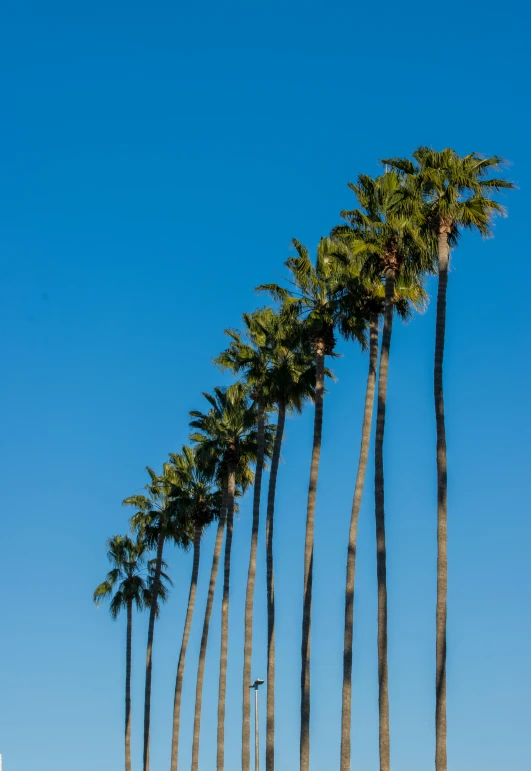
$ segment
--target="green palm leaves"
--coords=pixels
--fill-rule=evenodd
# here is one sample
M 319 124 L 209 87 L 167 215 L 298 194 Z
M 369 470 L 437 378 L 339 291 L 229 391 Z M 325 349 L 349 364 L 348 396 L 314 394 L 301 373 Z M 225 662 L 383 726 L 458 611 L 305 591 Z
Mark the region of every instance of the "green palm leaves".
M 128 536 L 116 535 L 109 539 L 107 555 L 112 567 L 107 575 L 106 580 L 97 587 L 94 593 L 94 601 L 96 605 L 100 605 L 105 601 L 109 601 L 109 608 L 112 618 L 116 619 L 122 610 L 126 609 L 130 602 L 140 612 L 151 605 L 151 592 L 153 584 L 153 576 L 154 566 L 152 560 L 146 562 L 147 542 L 140 539 L 135 541 Z M 161 574 L 166 583 L 161 584 L 159 591 L 159 599 L 163 602 L 167 600 L 168 592 L 166 584 L 171 584 L 171 579 L 165 574 Z
M 106 580 L 97 587 L 94 593 L 94 601 L 96 605 L 100 605 L 106 600 L 110 599 L 110 611 L 113 618 L 117 618 L 121 610 L 126 607 L 129 602 L 135 604 L 138 610 L 142 610 L 149 601 L 149 594 L 147 584 L 142 574 L 144 563 L 145 544 L 141 542 L 135 542 L 127 536 L 114 536 L 108 540 L 108 558 L 113 566 L 107 575 Z
M 181 516 L 188 529 L 199 527 L 202 531 L 221 515 L 222 502 L 221 493 L 208 466 L 200 464 L 197 459 L 196 449 L 190 446 L 183 446 L 180 453 L 170 453 L 170 472 L 173 488 L 173 507 L 172 511 Z
M 238 375 L 242 375 L 256 401 L 264 404 L 268 411 L 282 399 L 294 410 L 300 412 L 308 399 L 313 397 L 315 385 L 315 369 L 312 352 L 305 342 L 300 321 L 290 313 L 275 312 L 272 308 L 264 307 L 251 314 L 243 314 L 244 331 L 226 330 L 226 334 L 230 339 L 229 347 L 214 360 L 217 365 Z
M 500 170 L 504 162 L 500 156 L 483 157 L 476 153 L 461 156 L 449 147 L 439 152 L 421 145 L 413 154 L 413 161 L 402 158 L 391 158 L 384 161 L 395 169 L 406 182 L 397 193 L 395 200 L 395 211 L 405 217 L 413 217 L 430 230 L 436 232 L 441 229 L 446 231 L 455 245 L 462 228 L 477 230 L 483 236 L 491 235 L 492 216 L 505 214 L 505 208 L 492 196 L 502 190 L 515 188 L 513 183 L 502 178 L 489 175 Z
M 239 485 L 244 489 L 252 482 L 252 476 L 249 472 L 249 464 L 256 457 L 257 435 L 257 405 L 250 401 L 246 388 L 242 384 L 237 383 L 227 388 L 216 387 L 212 394 L 205 393 L 203 395 L 211 407 L 206 413 L 196 410 L 190 412 L 192 419 L 190 426 L 195 430 L 191 435 L 191 440 L 197 443 L 197 456 L 206 467 L 210 467 L 218 478 L 225 479 L 230 470 L 234 471 Z
M 341 290 L 340 275 L 336 264 L 327 248 L 328 240 L 321 240 L 314 265 L 311 260 L 307 248 L 294 238 L 292 242 L 298 256 L 288 258 L 285 263 L 290 274 L 287 280 L 293 289 L 288 289 L 277 284 L 265 284 L 258 287 L 259 291 L 268 291 L 272 297 L 280 303 L 282 313 L 286 320 L 299 324 L 299 329 L 303 342 L 317 346 L 324 354 L 332 354 L 335 346 L 334 330 L 337 298 Z

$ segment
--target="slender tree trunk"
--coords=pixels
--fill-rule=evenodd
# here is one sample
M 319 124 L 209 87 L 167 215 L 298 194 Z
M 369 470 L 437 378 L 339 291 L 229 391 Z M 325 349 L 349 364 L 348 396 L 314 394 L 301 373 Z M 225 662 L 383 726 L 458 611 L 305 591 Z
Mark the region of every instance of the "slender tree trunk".
M 226 692 L 227 661 L 228 641 L 230 574 L 231 553 L 232 541 L 235 486 L 235 469 L 233 465 L 229 470 L 228 475 L 227 498 L 227 517 L 224 562 L 224 579 L 222 605 L 221 634 L 220 665 L 218 703 L 217 748 L 217 771 L 224 771 L 224 742 L 225 720 Z
M 436 750 L 435 762 L 436 771 L 447 771 L 447 758 L 446 737 L 447 733 L 446 712 L 446 629 L 447 607 L 447 463 L 443 383 L 443 365 L 446 311 L 446 300 L 449 260 L 448 232 L 439 232 L 438 247 L 438 256 L 439 272 L 436 323 L 435 358 L 434 365 L 434 395 L 436 419 L 437 448 L 437 593 L 436 616 Z
M 207 598 L 200 647 L 196 685 L 196 689 L 192 752 L 192 771 L 198 771 L 199 763 L 200 731 L 203 686 L 205 665 L 210 621 L 213 604 L 216 581 L 226 519 L 226 502 L 227 498 L 226 487 L 224 485 L 222 504 L 222 511 L 218 522 Z
M 252 652 L 253 616 L 254 593 L 256 572 L 256 559 L 260 514 L 261 485 L 264 459 L 264 438 L 265 412 L 262 404 L 258 402 L 258 425 L 257 458 L 254 485 L 253 515 L 251 541 L 245 603 L 243 683 L 242 716 L 242 771 L 249 771 L 250 767 L 250 691 Z
M 286 405 L 284 401 L 278 401 L 278 414 L 269 481 L 266 527 L 266 552 L 267 612 L 267 632 L 268 636 L 267 657 L 267 694 L 266 717 L 266 771 L 274 771 L 275 703 L 275 611 L 273 550 L 274 536 L 274 515 L 276 484 L 285 423 Z
M 389 718 L 388 672 L 387 607 L 386 564 L 383 450 L 389 358 L 394 310 L 393 302 L 395 281 L 395 271 L 389 271 L 386 278 L 384 320 L 381 348 L 378 382 L 378 398 L 375 447 L 375 504 L 377 563 L 378 621 L 378 671 L 379 693 L 379 739 L 380 771 L 390 771 L 390 741 Z
M 151 692 L 152 670 L 152 652 L 157 603 L 160 585 L 160 578 L 162 567 L 162 562 L 164 542 L 164 533 L 162 525 L 158 536 L 156 560 L 149 619 L 146 661 L 145 702 L 144 717 L 144 737 L 143 760 L 143 767 L 144 771 L 149 771 L 150 729 L 150 712 Z
M 194 531 L 193 564 L 187 610 L 177 670 L 174 701 L 172 746 L 171 755 L 171 771 L 177 771 L 178 763 L 178 753 L 182 688 L 185 664 L 185 659 L 192 621 L 195 603 L 200 557 L 202 530 L 201 526 L 196 524 Z
M 312 455 L 307 506 L 304 564 L 303 608 L 301 658 L 301 718 L 300 741 L 300 771 L 308 771 L 310 759 L 310 644 L 313 568 L 314 532 L 314 519 L 320 455 L 323 417 L 324 373 L 325 350 L 323 342 L 319 342 L 316 346 L 316 382 L 314 428 Z
M 358 520 L 362 497 L 368 459 L 374 400 L 378 352 L 378 316 L 375 312 L 370 319 L 370 334 L 369 363 L 362 428 L 361 446 L 351 515 L 347 556 L 345 604 L 342 709 L 341 736 L 340 771 L 350 771 L 351 751 L 351 710 L 354 601 L 354 591 L 357 535 Z
M 127 605 L 127 629 L 126 652 L 126 682 L 125 705 L 125 771 L 131 771 L 131 678 L 131 661 L 132 639 L 132 600 L 128 600 Z

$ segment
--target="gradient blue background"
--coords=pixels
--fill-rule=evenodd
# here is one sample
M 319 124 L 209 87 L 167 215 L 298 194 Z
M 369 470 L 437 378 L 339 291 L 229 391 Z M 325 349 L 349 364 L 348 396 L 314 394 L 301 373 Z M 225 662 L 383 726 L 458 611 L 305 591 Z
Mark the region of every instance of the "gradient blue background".
M 122 766 L 125 619 L 112 625 L 106 610 L 93 608 L 91 594 L 106 572 L 104 541 L 127 526 L 121 500 L 145 484 L 144 466 L 160 464 L 187 439 L 188 410 L 203 407 L 201 393 L 226 380 L 210 363 L 225 343 L 222 329 L 239 324 L 240 314 L 262 302 L 252 290 L 259 283 L 278 280 L 293 235 L 313 247 L 354 201 L 345 184 L 360 172 L 377 173 L 379 156 L 410 153 L 418 144 L 502 154 L 513 162 L 507 172 L 521 190 L 506 196 L 510 219 L 497 222 L 495 240 L 466 237 L 454 257 L 449 287 L 446 369 L 449 475 L 448 749 L 450 771 L 528 770 L 531 744 L 529 428 L 529 198 L 528 9 L 519 2 L 382 3 L 250 2 L 31 2 L 5 3 L 0 28 L 0 145 L 1 515 L 0 749 L 6 771 L 114 771 Z M 435 546 L 435 488 L 432 371 L 434 302 L 424 316 L 396 329 L 391 361 L 386 451 L 388 542 L 391 736 L 393 771 L 425 771 L 433 766 Z M 312 771 L 338 768 L 344 565 L 367 362 L 353 346 L 339 345 L 338 380 L 327 397 L 316 527 L 312 689 Z M 279 480 L 277 540 L 278 644 L 277 770 L 297 768 L 302 550 L 312 422 L 311 411 L 289 423 Z M 353 769 L 377 769 L 376 604 L 372 474 L 369 470 L 360 523 L 355 627 Z M 155 632 L 152 770 L 168 769 L 174 680 L 192 558 L 167 550 L 176 588 Z M 231 609 L 226 769 L 239 766 L 242 618 L 251 504 L 246 499 L 235 531 Z M 195 667 L 213 534 L 205 538 L 203 568 L 184 684 L 181 766 L 189 767 Z M 202 770 L 214 769 L 216 690 L 220 600 L 218 592 L 211 631 L 203 721 Z M 145 618 L 134 620 L 134 761 L 140 767 Z M 264 550 L 260 543 L 253 677 L 265 675 Z

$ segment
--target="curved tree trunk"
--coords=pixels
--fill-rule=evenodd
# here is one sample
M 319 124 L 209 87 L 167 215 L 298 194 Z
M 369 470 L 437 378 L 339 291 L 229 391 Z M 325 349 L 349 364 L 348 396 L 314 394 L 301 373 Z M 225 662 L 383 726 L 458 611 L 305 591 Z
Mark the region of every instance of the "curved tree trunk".
M 437 593 L 436 616 L 436 752 L 435 760 L 436 771 L 446 771 L 447 763 L 446 735 L 447 731 L 446 718 L 446 628 L 447 606 L 447 465 L 443 381 L 443 363 L 446 313 L 446 300 L 449 260 L 448 232 L 439 232 L 438 247 L 439 278 L 438 283 L 434 372 L 434 395 L 436 419 L 437 448 Z
M 274 536 L 274 513 L 276 485 L 284 429 L 286 410 L 286 402 L 278 401 L 278 414 L 269 481 L 266 527 L 266 552 L 267 612 L 267 632 L 268 636 L 267 657 L 267 695 L 266 718 L 266 771 L 274 771 L 275 704 L 275 607 L 274 584 L 273 548 Z
M 125 705 L 125 771 L 131 771 L 131 679 L 131 661 L 132 639 L 132 600 L 128 600 L 127 605 L 127 627 L 126 650 L 126 682 Z
M 217 771 L 224 771 L 224 740 L 225 718 L 228 639 L 229 609 L 230 573 L 231 554 L 233 526 L 235 484 L 235 467 L 230 467 L 228 474 L 227 497 L 227 517 L 224 562 L 224 579 L 222 605 L 221 634 L 220 665 L 218 701 L 217 750 Z
M 260 512 L 261 485 L 264 460 L 264 435 L 265 415 L 264 406 L 258 402 L 258 420 L 257 424 L 258 432 L 256 470 L 254 484 L 253 515 L 251 541 L 245 603 L 243 683 L 242 714 L 242 771 L 249 771 L 250 767 L 250 692 L 252 653 L 253 616 L 254 593 L 256 572 L 256 559 Z
M 379 739 L 380 771 L 390 771 L 390 741 L 389 718 L 388 672 L 386 557 L 385 527 L 383 446 L 385 423 L 386 401 L 389 358 L 394 310 L 393 302 L 395 281 L 395 271 L 389 271 L 386 278 L 384 320 L 381 348 L 378 382 L 378 398 L 375 447 L 375 504 L 377 563 L 378 621 L 378 641 L 379 723 Z
M 180 713 L 182 690 L 186 653 L 194 610 L 200 559 L 200 554 L 202 531 L 202 527 L 196 524 L 194 531 L 193 564 L 190 587 L 187 611 L 185 621 L 176 677 L 174 704 L 173 721 L 172 747 L 171 754 L 171 771 L 177 771 L 178 763 L 178 754 L 180 719 Z
M 351 751 L 351 711 L 352 677 L 353 623 L 354 613 L 354 592 L 357 528 L 368 459 L 375 390 L 378 350 L 378 314 L 372 314 L 370 320 L 369 368 L 368 372 L 362 428 L 361 446 L 350 523 L 347 557 L 345 603 L 342 707 L 340 771 L 350 771 Z
M 158 537 L 155 569 L 149 618 L 148 635 L 146 659 L 145 703 L 144 714 L 144 737 L 143 760 L 143 767 L 144 771 L 149 771 L 150 728 L 150 712 L 152 669 L 152 652 L 157 603 L 160 585 L 160 578 L 162 567 L 162 562 L 164 542 L 164 532 L 161 525 Z
M 203 685 L 210 619 L 212 611 L 218 568 L 221 551 L 226 518 L 226 487 L 223 489 L 222 511 L 218 522 L 207 598 L 200 647 L 196 685 L 196 689 L 192 752 L 192 771 L 198 771 L 199 763 L 200 731 Z
M 303 608 L 301 658 L 302 662 L 301 671 L 301 717 L 300 740 L 300 771 L 308 771 L 310 758 L 310 646 L 314 536 L 314 519 L 320 455 L 323 417 L 324 373 L 325 348 L 323 343 L 319 342 L 316 346 L 316 380 L 314 430 L 307 508 L 304 561 Z

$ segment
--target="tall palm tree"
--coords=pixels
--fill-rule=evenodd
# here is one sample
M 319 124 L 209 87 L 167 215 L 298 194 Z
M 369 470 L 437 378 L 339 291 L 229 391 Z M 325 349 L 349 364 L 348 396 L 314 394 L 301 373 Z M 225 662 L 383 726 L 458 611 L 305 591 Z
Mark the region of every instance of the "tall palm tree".
M 243 374 L 244 381 L 249 387 L 257 408 L 257 454 L 254 484 L 252 529 L 246 590 L 244 625 L 243 686 L 242 707 L 242 771 L 249 771 L 250 765 L 250 696 L 254 592 L 256 573 L 256 559 L 260 514 L 261 487 L 264 461 L 264 435 L 266 415 L 266 405 L 263 391 L 265 378 L 267 373 L 267 352 L 261 345 L 260 317 L 265 313 L 259 311 L 254 314 L 244 314 L 243 319 L 246 329 L 243 335 L 233 330 L 225 330 L 231 341 L 230 346 L 215 359 L 215 363 L 223 369 L 228 370 L 237 375 Z
M 201 540 L 205 530 L 212 521 L 221 517 L 221 493 L 213 484 L 213 476 L 212 469 L 198 462 L 195 451 L 190 447 L 185 445 L 180 453 L 170 454 L 177 505 L 182 508 L 193 529 L 193 562 L 188 603 L 177 669 L 174 702 L 171 760 L 171 771 L 177 771 L 180 721 L 181 698 L 186 654 L 194 610 L 200 560 Z
M 260 489 L 264 458 L 264 415 L 276 406 L 278 418 L 273 451 L 266 528 L 268 617 L 267 727 L 266 748 L 266 770 L 274 767 L 274 601 L 273 578 L 273 525 L 274 495 L 286 410 L 286 405 L 301 410 L 304 399 L 314 394 L 315 368 L 308 351 L 303 359 L 299 345 L 295 342 L 294 325 L 290 323 L 290 341 L 286 338 L 287 328 L 279 314 L 267 307 L 243 316 L 246 331 L 242 334 L 232 330 L 225 331 L 231 339 L 229 347 L 214 361 L 223 368 L 244 376 L 258 407 L 258 451 L 254 486 L 253 521 L 246 595 L 242 714 L 242 769 L 249 770 L 250 762 L 250 694 L 252 647 L 252 624 L 256 558 L 260 511 Z
M 196 684 L 192 753 L 192 762 L 191 767 L 192 771 L 198 771 L 199 765 L 200 733 L 203 686 L 206 656 L 210 622 L 212 610 L 219 563 L 221 552 L 226 519 L 226 506 L 227 494 L 226 481 L 220 480 L 222 487 L 222 501 L 221 510 L 217 525 L 209 583 L 201 637 Z
M 266 574 L 267 596 L 267 661 L 266 726 L 266 771 L 274 771 L 275 755 L 275 626 L 274 557 L 274 522 L 276 487 L 286 414 L 288 411 L 301 412 L 306 401 L 315 398 L 316 369 L 312 350 L 301 341 L 300 330 L 289 320 L 288 324 L 281 314 L 276 314 L 265 328 L 270 359 L 267 378 L 267 391 L 270 401 L 275 404 L 277 412 L 277 422 L 269 480 L 266 525 Z M 332 375 L 327 369 L 325 374 Z
M 397 281 L 399 277 L 414 284 L 423 271 L 430 268 L 429 254 L 413 219 L 393 214 L 391 204 L 401 185 L 400 175 L 393 171 L 374 179 L 365 175 L 359 175 L 357 185 L 350 185 L 357 197 L 361 208 L 341 213 L 358 235 L 358 249 L 364 261 L 361 273 L 371 280 L 381 280 L 385 282 L 383 313 L 384 318 L 380 356 L 375 446 L 375 510 L 377 553 L 378 615 L 379 744 L 380 771 L 390 771 L 390 747 L 387 640 L 387 595 L 383 449 L 389 360 Z M 349 739 L 345 739 L 347 714 L 344 715 L 342 755 L 349 750 Z M 346 624 L 351 625 L 348 595 L 351 587 L 347 587 Z M 347 670 L 352 659 L 347 658 Z M 350 706 L 347 693 L 347 710 Z M 372 339 L 374 345 L 374 328 Z
M 125 770 L 131 771 L 131 674 L 133 605 L 140 611 L 151 605 L 152 574 L 146 577 L 145 553 L 147 544 L 139 540 L 134 541 L 128 536 L 115 535 L 107 541 L 107 556 L 112 567 L 105 580 L 95 590 L 93 599 L 96 605 L 100 605 L 105 600 L 110 600 L 109 611 L 114 620 L 124 608 L 127 614 L 126 653 L 125 718 Z M 165 601 L 167 597 L 167 588 L 162 582 L 159 588 L 159 600 Z M 161 576 L 169 582 L 167 575 L 161 571 Z
M 450 247 L 455 246 L 463 229 L 476 230 L 483 236 L 491 235 L 492 218 L 497 214 L 504 214 L 505 210 L 492 196 L 495 192 L 515 186 L 505 179 L 489 177 L 491 173 L 499 170 L 504 160 L 500 156 L 482 157 L 476 153 L 461 156 L 449 147 L 439 152 L 422 146 L 413 153 L 414 160 L 394 158 L 384 161 L 405 177 L 406 182 L 395 201 L 397 211 L 418 217 L 422 224 L 437 241 L 438 284 L 434 367 L 434 396 L 437 440 L 436 451 L 437 474 L 437 565 L 436 638 L 436 701 L 435 722 L 436 744 L 435 763 L 437 771 L 447 771 L 446 669 L 447 565 L 447 464 L 443 380 L 443 365 L 446 318 L 446 300 L 450 254 Z
M 339 328 L 345 338 L 350 339 L 350 321 L 353 315 L 357 319 L 365 319 L 368 326 L 369 348 L 369 362 L 361 434 L 361 444 L 352 506 L 348 540 L 346 570 L 342 697 L 340 771 L 350 771 L 351 755 L 351 713 L 355 567 L 356 559 L 358 519 L 360 510 L 368 459 L 374 400 L 379 341 L 379 318 L 383 309 L 383 301 L 380 290 L 382 285 L 379 281 L 362 280 L 360 274 L 360 265 L 356 253 L 359 249 L 361 238 L 350 226 L 336 228 L 332 236 L 340 239 L 340 243 L 347 243 L 349 251 L 352 255 L 345 266 L 345 290 L 342 300 L 343 307 L 338 322 Z M 363 339 L 362 350 L 366 347 Z
M 352 337 L 351 328 L 357 329 L 364 318 L 368 326 L 369 346 L 369 363 L 361 435 L 361 444 L 351 512 L 347 552 L 346 572 L 341 733 L 340 771 L 349 771 L 351 760 L 351 721 L 354 595 L 358 521 L 367 466 L 374 401 L 379 341 L 379 318 L 383 315 L 385 288 L 379 276 L 372 277 L 363 271 L 363 264 L 367 257 L 366 250 L 371 247 L 372 234 L 351 225 L 339 225 L 332 232 L 332 238 L 341 248 L 335 250 L 334 257 L 343 268 L 343 292 L 340 299 L 337 325 L 343 337 L 348 340 Z M 400 275 L 395 285 L 395 310 L 405 321 L 411 316 L 413 307 L 420 311 L 424 307 L 426 295 L 419 281 L 407 282 Z
M 200 453 L 200 463 L 211 466 L 216 477 L 218 487 L 221 491 L 221 508 L 217 527 L 205 610 L 201 638 L 197 672 L 194 717 L 192 752 L 192 771 L 198 771 L 199 760 L 201 718 L 203 686 L 206 657 L 211 616 L 220 557 L 226 520 L 227 498 L 227 485 L 225 469 L 221 460 L 217 459 L 212 453 L 206 442 L 200 441 L 198 450 L 206 444 L 208 450 Z M 249 457 L 244 454 L 239 466 L 237 476 L 237 486 L 236 493 L 241 494 L 252 482 L 253 476 L 248 463 Z M 248 447 L 248 452 L 253 452 Z
M 300 740 L 300 771 L 308 771 L 310 755 L 310 644 L 313 568 L 315 507 L 322 436 L 325 366 L 325 357 L 333 355 L 335 345 L 334 330 L 337 297 L 340 287 L 335 270 L 335 261 L 331 259 L 329 239 L 322 239 L 317 250 L 316 262 L 314 266 L 305 247 L 294 238 L 293 243 L 298 255 L 288 259 L 285 264 L 291 274 L 288 280 L 294 287 L 294 292 L 276 284 L 264 284 L 258 289 L 269 291 L 272 296 L 282 303 L 282 312 L 287 319 L 299 319 L 303 326 L 303 333 L 312 346 L 315 364 L 315 397 L 314 430 L 307 505 L 304 562 L 302 639 L 301 650 L 301 717 Z
M 220 665 L 218 704 L 217 749 L 217 771 L 224 771 L 224 740 L 228 641 L 228 625 L 231 554 L 236 487 L 239 465 L 247 467 L 251 456 L 256 461 L 257 443 L 257 405 L 249 401 L 247 390 L 242 384 L 237 383 L 227 388 L 216 387 L 213 394 L 203 394 L 211 406 L 207 414 L 195 410 L 190 413 L 194 419 L 190 425 L 197 430 L 191 437 L 199 446 L 197 452 L 206 461 L 212 458 L 217 458 L 224 484 L 226 511 L 226 534 L 224 558 L 224 577 L 222 607 Z M 271 443 L 272 431 L 269 426 L 264 432 L 264 443 L 267 451 Z
M 131 518 L 132 530 L 151 548 L 156 548 L 153 576 L 153 588 L 150 605 L 146 657 L 146 669 L 144 715 L 143 770 L 149 771 L 150 726 L 152 666 L 152 655 L 155 619 L 157 615 L 157 598 L 160 592 L 164 545 L 166 540 L 170 539 L 183 548 L 188 548 L 191 540 L 188 520 L 175 515 L 175 504 L 172 497 L 174 493 L 174 479 L 170 465 L 166 463 L 163 467 L 163 473 L 159 476 L 152 468 L 146 467 L 151 480 L 145 487 L 147 495 L 134 495 L 124 500 L 122 504 L 135 508 L 136 512 Z

